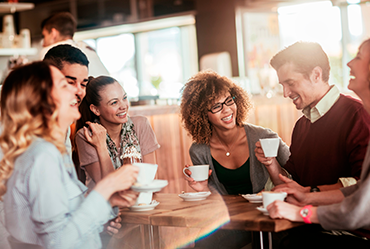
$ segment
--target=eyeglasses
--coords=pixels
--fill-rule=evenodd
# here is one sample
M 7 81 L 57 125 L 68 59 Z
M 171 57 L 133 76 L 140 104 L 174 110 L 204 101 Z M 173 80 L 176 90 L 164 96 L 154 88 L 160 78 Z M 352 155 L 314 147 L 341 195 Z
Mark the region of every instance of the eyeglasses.
M 209 111 L 214 114 L 221 111 L 223 108 L 224 103 L 226 106 L 230 106 L 234 104 L 235 102 L 234 103 L 235 96 L 231 97 L 230 95 L 223 103 L 218 103 L 212 107 Z

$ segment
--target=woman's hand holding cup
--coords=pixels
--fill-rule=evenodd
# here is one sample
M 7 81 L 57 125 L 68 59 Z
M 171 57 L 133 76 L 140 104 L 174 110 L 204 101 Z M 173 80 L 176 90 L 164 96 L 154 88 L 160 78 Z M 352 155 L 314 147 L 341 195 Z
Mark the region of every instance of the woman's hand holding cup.
M 138 167 L 131 165 L 123 165 L 122 167 L 110 173 L 99 182 L 97 184 L 94 189 L 96 191 L 102 195 L 106 200 L 110 200 L 110 199 L 114 193 L 130 189 L 131 187 L 136 181 L 138 175 L 139 169 Z
M 212 170 L 209 169 L 209 165 L 201 165 L 195 166 L 185 165 L 185 167 L 183 170 L 185 180 L 188 181 L 188 185 L 193 189 L 198 192 L 207 191 L 209 191 L 208 186 L 208 177 L 212 174 Z M 197 168 L 197 167 L 201 167 L 202 168 Z

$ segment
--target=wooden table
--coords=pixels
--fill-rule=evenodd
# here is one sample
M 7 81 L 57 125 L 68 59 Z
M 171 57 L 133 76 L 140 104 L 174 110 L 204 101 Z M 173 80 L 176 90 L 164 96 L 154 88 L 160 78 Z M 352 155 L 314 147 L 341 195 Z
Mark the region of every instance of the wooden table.
M 178 228 L 171 236 L 176 236 L 180 227 L 192 229 L 196 232 L 187 234 L 186 240 L 194 240 L 198 237 L 219 228 L 224 229 L 231 229 L 266 232 L 279 232 L 305 224 L 298 222 L 293 222 L 283 219 L 272 219 L 268 216 L 264 215 L 255 208 L 262 204 L 254 204 L 250 203 L 241 196 L 222 196 L 213 194 L 203 201 L 188 202 L 184 201 L 176 194 L 155 193 L 152 198 L 160 203 L 154 210 L 141 212 L 133 212 L 126 208 L 121 210 L 122 216 L 122 220 L 124 224 L 136 224 L 143 225 L 142 236 L 150 239 L 143 242 L 142 248 L 174 248 L 188 241 L 181 241 L 173 240 L 178 242 L 178 245 L 170 244 L 163 246 L 158 238 L 160 237 L 159 232 L 159 228 L 168 227 Z

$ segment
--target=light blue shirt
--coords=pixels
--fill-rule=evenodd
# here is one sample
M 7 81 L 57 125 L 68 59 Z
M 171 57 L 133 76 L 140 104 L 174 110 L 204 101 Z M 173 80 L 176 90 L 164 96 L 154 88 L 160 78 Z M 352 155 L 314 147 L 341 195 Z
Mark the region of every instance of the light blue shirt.
M 38 137 L 24 153 L 15 160 L 14 170 L 7 183 L 7 191 L 4 197 L 5 225 L 11 236 L 24 243 L 35 244 L 48 248 L 102 248 L 99 234 L 108 220 L 114 218 L 110 204 L 97 192 L 93 190 L 85 199 L 84 194 L 87 189 L 77 178 L 74 166 L 68 154 L 62 155 L 54 145 Z

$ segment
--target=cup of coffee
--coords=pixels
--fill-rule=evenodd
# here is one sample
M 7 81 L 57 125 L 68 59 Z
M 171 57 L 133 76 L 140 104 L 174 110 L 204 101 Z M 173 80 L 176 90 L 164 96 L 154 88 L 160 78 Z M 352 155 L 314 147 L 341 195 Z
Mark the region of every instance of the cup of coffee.
M 208 179 L 209 169 L 209 165 L 195 165 L 193 166 L 186 167 L 183 169 L 183 173 L 185 176 L 193 178 L 196 181 L 203 181 Z M 191 171 L 191 175 L 190 176 L 185 173 L 186 168 L 187 169 Z
M 140 193 L 137 199 L 135 204 L 133 205 L 136 206 L 141 206 L 148 205 L 152 202 L 152 198 L 153 194 L 152 192 L 140 192 Z
M 266 208 L 267 208 L 268 205 L 276 200 L 279 200 L 284 201 L 285 197 L 286 199 L 287 193 L 285 192 L 280 192 L 264 191 L 266 192 L 262 192 L 263 207 Z
M 137 179 L 137 183 L 140 184 L 145 185 L 150 183 L 154 180 L 157 170 L 158 166 L 157 164 L 141 163 L 135 163 L 132 165 L 139 167 L 139 171 Z
M 266 138 L 262 139 L 259 139 L 261 144 L 261 146 L 264 152 L 265 157 L 276 157 L 277 155 L 278 150 L 279 146 L 280 139 L 278 138 Z

